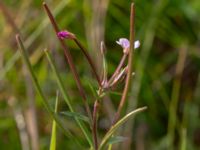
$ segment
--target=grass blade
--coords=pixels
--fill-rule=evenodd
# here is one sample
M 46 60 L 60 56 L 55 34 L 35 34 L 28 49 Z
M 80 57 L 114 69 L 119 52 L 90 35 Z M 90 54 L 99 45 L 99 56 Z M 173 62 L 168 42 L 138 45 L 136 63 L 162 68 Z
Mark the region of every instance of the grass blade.
M 30 72 L 31 76 L 31 77 L 36 88 L 38 92 L 42 99 L 42 101 L 47 110 L 52 118 L 56 121 L 59 127 L 64 131 L 63 133 L 68 137 L 73 138 L 73 136 L 70 132 L 70 131 L 63 127 L 63 126 L 60 119 L 58 117 L 54 112 L 47 100 L 43 93 L 41 88 L 36 77 L 35 72 L 34 74 L 33 69 L 31 65 L 30 61 L 28 57 L 27 51 L 25 49 L 21 39 L 19 35 L 16 35 L 16 39 L 22 56 L 29 72 Z M 77 140 L 76 142 L 78 143 Z
M 56 129 L 56 125 L 57 127 L 56 122 L 57 121 L 53 120 L 52 131 L 51 139 L 50 146 L 50 150 L 56 150 L 56 131 L 57 133 Z M 55 109 L 54 112 L 57 113 L 58 103 L 58 92 L 57 92 L 55 105 Z
M 70 98 L 69 97 L 65 91 L 65 89 L 61 78 L 59 74 L 55 64 L 48 50 L 45 50 L 45 53 L 47 57 L 52 69 L 55 76 L 60 90 L 63 96 L 65 101 L 67 104 L 69 108 L 69 109 L 72 113 L 75 112 L 70 102 Z M 80 118 L 75 117 L 75 119 L 80 128 L 85 136 L 90 146 L 93 147 L 92 141 L 91 139 L 91 135 L 88 130 L 85 126 L 79 119 Z

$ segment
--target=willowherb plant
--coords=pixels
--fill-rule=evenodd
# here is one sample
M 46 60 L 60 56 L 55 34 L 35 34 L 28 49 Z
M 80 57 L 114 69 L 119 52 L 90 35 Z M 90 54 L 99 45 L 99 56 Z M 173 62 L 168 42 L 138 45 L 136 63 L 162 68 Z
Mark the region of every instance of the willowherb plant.
M 121 141 L 114 134 L 117 129 L 126 121 L 137 113 L 142 111 L 146 109 L 146 107 L 139 108 L 120 118 L 121 111 L 127 98 L 129 87 L 131 82 L 132 74 L 133 50 L 141 46 L 139 41 L 134 42 L 134 3 L 131 4 L 130 27 L 130 36 L 129 40 L 125 38 L 120 38 L 119 41 L 115 41 L 123 48 L 123 55 L 116 69 L 110 78 L 108 78 L 107 73 L 106 61 L 105 56 L 105 47 L 104 42 L 101 42 L 101 55 L 103 62 L 102 74 L 100 76 L 97 72 L 95 65 L 88 52 L 85 48 L 77 38 L 75 34 L 70 32 L 66 30 L 62 31 L 59 29 L 57 24 L 51 12 L 46 3 L 43 3 L 43 6 L 48 16 L 55 31 L 56 36 L 60 42 L 64 52 L 65 56 L 70 68 L 82 99 L 87 113 L 87 117 L 76 112 L 75 111 L 70 99 L 70 98 L 64 88 L 62 80 L 56 66 L 50 53 L 48 50 L 44 50 L 50 64 L 57 81 L 60 91 L 65 101 L 69 108 L 69 112 L 64 112 L 62 113 L 68 116 L 73 116 L 73 117 L 83 133 L 90 147 L 90 149 L 99 150 L 106 148 L 112 149 L 112 145 L 116 137 L 116 141 Z M 93 111 L 91 111 L 88 102 L 86 93 L 83 87 L 78 74 L 71 54 L 64 40 L 73 40 L 83 53 L 90 66 L 95 78 L 98 83 L 98 89 L 96 93 L 95 102 L 94 101 Z M 125 82 L 122 96 L 113 120 L 111 125 L 109 129 L 106 133 L 104 137 L 99 138 L 98 133 L 98 117 L 99 109 L 104 96 L 115 87 L 123 82 Z M 24 47 L 21 39 L 19 35 L 17 35 L 16 38 L 21 51 L 21 53 L 29 70 L 37 90 L 41 96 L 45 106 L 55 121 L 54 123 L 52 136 L 51 149 L 55 149 L 55 135 L 56 137 L 55 123 L 62 128 L 64 133 L 69 137 L 74 137 L 69 130 L 65 129 L 57 113 L 57 107 L 55 112 L 49 104 L 48 100 L 45 97 L 34 73 L 29 60 L 28 55 Z M 88 128 L 86 122 L 89 122 L 89 126 Z M 125 63 L 128 58 L 127 64 Z M 108 142 L 112 140 L 112 142 Z

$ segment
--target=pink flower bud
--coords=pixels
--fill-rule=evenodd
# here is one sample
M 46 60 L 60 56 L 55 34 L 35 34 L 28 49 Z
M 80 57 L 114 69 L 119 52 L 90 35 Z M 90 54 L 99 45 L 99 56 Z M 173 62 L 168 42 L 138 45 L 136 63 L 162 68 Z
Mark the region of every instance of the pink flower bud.
M 57 33 L 57 36 L 61 39 L 74 39 L 75 37 L 75 35 L 67 31 L 61 31 Z

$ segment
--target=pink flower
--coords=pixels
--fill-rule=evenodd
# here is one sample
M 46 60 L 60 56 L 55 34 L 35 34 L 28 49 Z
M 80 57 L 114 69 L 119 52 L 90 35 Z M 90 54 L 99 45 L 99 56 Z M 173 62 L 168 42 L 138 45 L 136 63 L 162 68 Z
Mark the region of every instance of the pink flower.
M 67 31 L 61 31 L 57 33 L 57 36 L 61 39 L 74 39 L 75 37 L 75 35 Z
M 116 43 L 120 45 L 120 47 L 121 45 L 123 49 L 126 49 L 130 47 L 130 43 L 128 39 L 124 38 L 120 38 L 118 42 L 117 40 Z
M 120 45 L 124 50 L 124 53 L 127 53 L 130 46 L 130 43 L 128 39 L 124 38 L 120 38 L 118 42 L 117 40 L 116 43 Z M 138 48 L 140 46 L 140 42 L 138 40 L 136 41 L 135 41 L 134 45 L 134 49 Z

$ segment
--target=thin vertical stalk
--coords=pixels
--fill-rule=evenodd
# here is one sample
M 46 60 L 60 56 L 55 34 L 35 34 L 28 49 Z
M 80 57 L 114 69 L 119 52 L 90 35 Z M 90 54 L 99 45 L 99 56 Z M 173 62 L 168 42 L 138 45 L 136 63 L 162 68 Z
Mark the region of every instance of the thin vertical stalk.
M 135 12 L 134 3 L 132 3 L 131 6 L 130 23 L 130 41 L 129 39 L 130 43 L 129 53 L 128 62 L 128 70 L 126 78 L 125 85 L 123 92 L 122 99 L 121 97 L 120 103 L 118 107 L 117 111 L 115 115 L 114 120 L 112 124 L 112 125 L 116 123 L 118 120 L 120 116 L 121 111 L 127 97 L 129 88 L 130 86 L 132 74 L 132 70 L 133 56 L 134 40 L 134 18 Z
M 57 121 L 53 120 L 52 127 L 51 138 L 50 142 L 50 146 L 49 150 L 56 150 L 56 142 L 57 138 L 56 140 L 57 131 L 57 127 L 56 122 Z M 55 105 L 54 111 L 57 115 L 58 109 L 58 103 L 59 95 L 59 91 L 56 92 L 56 96 Z
M 107 73 L 107 65 L 105 53 L 106 53 L 106 47 L 103 41 L 101 41 L 101 45 L 100 48 L 102 60 L 103 63 L 101 71 L 101 82 L 102 86 L 108 84 Z M 107 95 L 105 95 L 104 100 L 103 99 L 102 104 L 106 113 L 107 113 L 109 120 L 112 121 L 114 113 L 115 113 L 114 107 L 111 101 L 109 96 Z
M 111 77 L 108 82 L 108 85 L 112 84 L 111 83 L 115 78 L 120 71 L 124 64 L 127 57 L 127 55 L 125 52 L 120 61 L 120 62 L 117 67 L 115 71 Z
M 166 3 L 163 3 L 163 1 L 159 1 L 159 2 L 155 4 L 155 9 L 148 15 L 152 18 L 149 20 L 148 20 L 144 38 L 141 51 L 141 55 L 135 67 L 135 70 L 136 74 L 132 83 L 130 95 L 127 106 L 126 113 L 130 112 L 132 110 L 136 109 L 138 104 L 140 89 L 141 91 L 142 82 L 144 77 L 145 67 L 146 67 L 148 58 L 150 54 L 153 43 L 155 36 L 156 28 L 159 27 L 157 23 L 160 15 L 163 10 L 164 7 L 165 9 Z M 132 138 L 133 132 L 129 132 L 133 130 L 135 122 L 135 120 L 132 121 L 128 122 L 127 122 L 125 126 L 121 132 L 123 136 L 124 135 L 125 135 Z M 121 147 L 121 149 L 131 149 L 131 144 L 132 140 L 130 140 L 125 142 L 124 142 Z
M 72 57 L 67 47 L 62 39 L 58 38 L 64 51 L 65 58 L 67 59 L 68 63 L 73 75 L 77 85 L 79 92 L 83 99 L 86 110 L 88 114 L 89 118 L 92 118 L 91 112 L 89 106 L 87 102 L 86 95 L 84 89 L 82 85 L 76 69 L 75 65 L 74 65 Z M 43 6 L 47 14 L 48 15 L 52 25 L 56 34 L 56 37 L 59 30 L 58 26 L 50 10 L 45 2 L 43 2 Z
M 97 117 L 98 113 L 99 103 L 97 99 L 94 104 L 93 115 L 93 125 L 92 130 L 93 134 L 93 138 L 95 150 L 98 150 L 98 146 L 97 131 L 97 122 L 98 118 Z
M 80 41 L 76 38 L 73 39 L 74 41 L 82 51 L 90 65 L 92 69 L 93 73 L 95 77 L 98 82 L 99 86 L 101 86 L 101 81 L 99 76 L 97 72 L 97 70 L 94 63 L 91 58 L 89 54 L 85 48 L 83 46 Z

